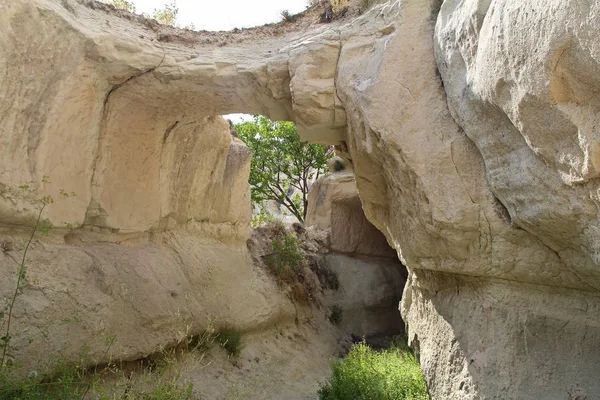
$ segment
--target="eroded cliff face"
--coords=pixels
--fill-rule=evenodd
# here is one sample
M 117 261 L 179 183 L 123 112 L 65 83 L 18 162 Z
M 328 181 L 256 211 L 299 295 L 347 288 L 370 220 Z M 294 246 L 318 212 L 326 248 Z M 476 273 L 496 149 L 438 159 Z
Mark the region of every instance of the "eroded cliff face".
M 92 312 L 76 325 L 84 343 L 105 321 L 113 321 L 106 331 L 116 330 L 122 306 L 137 310 L 130 329 L 146 333 L 147 341 L 130 339 L 120 350 L 128 357 L 144 353 L 168 336 L 167 316 L 183 308 L 193 313 L 211 303 L 200 294 L 214 290 L 244 304 L 233 321 L 242 325 L 282 318 L 292 306 L 269 289 L 255 290 L 261 274 L 252 268 L 244 246 L 250 213 L 246 182 L 248 163 L 244 147 L 229 136 L 225 122 L 214 115 L 236 112 L 261 113 L 273 119 L 294 119 L 304 139 L 338 145 L 342 155 L 352 163 L 364 212 L 395 248 L 410 272 L 401 307 L 411 343 L 417 348 L 433 399 L 496 399 L 565 398 L 570 387 L 578 383 L 591 396 L 599 395 L 600 329 L 597 150 L 599 68 L 597 1 L 393 0 L 378 3 L 362 15 L 328 24 L 304 24 L 302 31 L 227 34 L 219 46 L 208 33 L 181 33 L 88 1 L 22 0 L 0 3 L 0 64 L 5 72 L 0 79 L 0 225 L 17 250 L 2 252 L 2 276 L 10 276 L 24 234 L 36 215 L 31 199 L 63 190 L 77 195 L 55 202 L 44 215 L 56 226 L 79 221 L 84 225 L 73 232 L 56 230 L 34 246 L 36 279 L 28 289 L 40 294 L 40 301 L 20 305 L 17 316 L 25 321 L 33 311 L 61 337 L 55 304 L 69 303 Z M 94 287 L 74 294 L 71 283 L 90 282 L 89 274 L 96 276 Z M 220 289 L 229 281 L 248 283 L 248 292 Z M 135 296 L 120 295 L 122 284 L 141 287 Z M 140 303 L 162 298 L 151 311 L 139 311 Z M 205 316 L 227 312 L 210 307 Z M 19 339 L 26 353 L 28 345 L 25 335 Z M 108 300 L 94 309 L 99 297 Z
M 599 4 L 468 1 L 402 1 L 395 22 L 396 33 L 372 47 L 369 57 L 357 57 L 352 51 L 364 38 L 352 38 L 342 49 L 337 83 L 338 93 L 348 115 L 347 157 L 353 161 L 359 192 L 367 215 L 393 242 L 411 271 L 401 306 L 412 344 L 419 349 L 422 366 L 434 399 L 493 398 L 565 398 L 570 388 L 580 383 L 590 396 L 600 393 L 595 376 L 600 369 L 600 355 L 594 344 L 599 339 L 598 265 L 596 261 L 597 185 L 593 177 L 593 134 L 596 118 L 596 98 L 585 94 L 596 88 L 597 52 L 588 39 L 596 36 L 597 27 L 588 25 Z

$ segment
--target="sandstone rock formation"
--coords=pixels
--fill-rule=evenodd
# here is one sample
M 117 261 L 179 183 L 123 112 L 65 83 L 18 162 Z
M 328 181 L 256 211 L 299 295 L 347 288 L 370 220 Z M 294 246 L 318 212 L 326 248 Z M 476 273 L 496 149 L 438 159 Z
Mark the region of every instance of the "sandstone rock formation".
M 158 334 L 154 342 L 128 338 L 122 350 L 129 358 L 147 352 L 166 337 L 166 315 L 188 307 L 185 295 L 168 296 L 179 285 L 195 295 L 190 312 L 207 304 L 198 293 L 228 279 L 235 269 L 236 282 L 255 282 L 260 278 L 250 265 L 243 243 L 248 236 L 249 209 L 243 148 L 232 143 L 226 122 L 213 116 L 236 112 L 261 113 L 275 119 L 294 119 L 304 139 L 337 145 L 352 167 L 365 216 L 386 236 L 410 271 L 401 310 L 434 399 L 563 399 L 574 386 L 591 396 L 599 396 L 600 284 L 597 135 L 598 125 L 598 1 L 392 0 L 378 2 L 363 15 L 282 34 L 266 29 L 258 36 L 244 31 L 226 36 L 179 32 L 87 0 L 18 0 L 0 2 L 0 212 L 1 233 L 18 245 L 1 256 L 2 276 L 11 276 L 23 237 L 35 216 L 32 199 L 64 190 L 77 195 L 51 205 L 45 215 L 56 227 L 72 221 L 84 224 L 74 232 L 56 230 L 34 246 L 32 270 L 40 274 L 27 290 L 34 295 L 17 309 L 20 320 L 30 321 L 29 312 L 48 319 L 53 333 L 49 343 L 65 335 L 51 312 L 79 304 L 119 322 L 122 307 L 138 308 L 148 298 L 142 294 L 159 291 L 164 309 L 139 313 L 135 330 Z M 234 287 L 233 297 L 243 299 L 253 321 L 275 319 L 286 303 L 273 300 L 270 289 L 249 290 L 247 297 Z M 83 343 L 100 327 L 101 317 L 76 324 Z M 127 303 L 118 295 L 122 282 L 141 285 Z M 93 306 L 104 289 L 107 302 L 96 310 Z M 18 340 L 24 353 L 31 349 L 24 333 Z M 78 294 L 66 289 L 80 282 L 88 286 Z M 2 294 L 12 285 L 2 279 Z M 178 241 L 175 251 L 163 244 Z M 27 183 L 31 190 L 17 189 Z
M 339 289 L 327 293 L 327 301 L 330 305 L 339 307 L 343 312 L 340 327 L 349 334 L 360 337 L 392 336 L 403 332 L 403 326 L 397 306 L 406 280 L 406 269 L 399 261 L 395 252 L 388 244 L 385 237 L 366 218 L 362 209 L 353 173 L 344 171 L 323 176 L 310 187 L 306 225 L 328 232 L 329 236 L 329 252 L 325 257 L 326 264 L 336 275 L 339 282 Z
M 409 340 L 419 349 L 422 365 L 433 399 L 499 398 L 565 398 L 570 386 L 579 383 L 589 393 L 600 393 L 595 375 L 599 369 L 600 353 L 593 348 L 600 335 L 598 320 L 597 262 L 592 261 L 597 242 L 593 237 L 597 216 L 593 190 L 561 178 L 564 174 L 538 153 L 544 146 L 533 143 L 527 132 L 534 131 L 558 158 L 575 160 L 557 137 L 578 143 L 578 130 L 592 126 L 594 119 L 583 116 L 579 127 L 567 131 L 551 122 L 556 118 L 570 119 L 556 102 L 543 100 L 529 85 L 551 82 L 553 46 L 539 45 L 563 38 L 592 35 L 595 29 L 585 23 L 598 4 L 586 8 L 575 2 L 534 2 L 445 1 L 442 5 L 435 1 L 402 1 L 399 5 L 394 24 L 397 34 L 374 44 L 368 57 L 358 57 L 355 48 L 365 49 L 363 37 L 352 39 L 343 46 L 337 80 L 338 93 L 348 115 L 348 157 L 352 161 L 363 206 L 369 219 L 383 231 L 401 254 L 411 273 L 403 298 L 402 311 L 409 328 Z M 569 60 L 570 69 L 595 57 L 592 50 L 578 50 L 577 56 Z M 593 100 L 581 104 L 582 109 L 593 110 Z M 504 101 L 493 98 L 501 91 Z M 541 40 L 538 34 L 556 38 Z M 506 32 L 518 25 L 517 33 Z M 595 87 L 589 79 L 585 86 Z

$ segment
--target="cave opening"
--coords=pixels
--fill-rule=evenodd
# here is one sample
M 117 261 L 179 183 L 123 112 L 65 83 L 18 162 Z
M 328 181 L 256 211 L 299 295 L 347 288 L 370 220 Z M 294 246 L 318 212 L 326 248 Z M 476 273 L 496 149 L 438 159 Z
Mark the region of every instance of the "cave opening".
M 356 186 L 354 173 L 349 162 L 336 156 L 333 146 L 313 145 L 322 147 L 320 155 L 325 158 L 316 163 L 304 154 L 284 154 L 296 147 L 282 147 L 279 152 L 264 152 L 260 147 L 261 136 L 278 135 L 278 125 L 265 117 L 243 114 L 223 115 L 229 122 L 232 136 L 243 141 L 254 141 L 246 145 L 254 149 L 250 177 L 253 227 L 259 228 L 269 222 L 278 221 L 290 226 L 301 223 L 303 232 L 307 229 L 326 233 L 327 240 L 321 244 L 322 263 L 337 279 L 339 286 L 334 290 L 328 286 L 324 292 L 324 301 L 327 307 L 341 310 L 346 317 L 341 319 L 338 327 L 356 341 L 364 340 L 377 347 L 388 347 L 395 336 L 404 335 L 404 325 L 399 310 L 399 304 L 408 273 L 384 235 L 366 218 Z M 308 180 L 303 186 L 295 176 L 280 175 L 274 169 L 273 156 L 286 163 L 294 163 L 300 158 L 299 164 L 314 165 L 306 171 Z M 307 208 L 299 219 L 286 203 L 303 197 L 307 200 L 297 204 Z M 271 186 L 272 197 L 258 195 L 265 189 L 256 185 Z M 257 161 L 255 157 L 269 157 L 271 162 L 269 166 Z M 269 169 L 271 173 L 256 181 L 256 176 L 264 172 L 261 168 Z M 296 140 L 300 141 L 293 124 L 288 122 L 288 128 L 293 129 Z M 270 142 L 269 147 L 278 147 L 277 142 Z M 260 129 L 269 130 L 268 134 L 258 133 Z M 272 178 L 272 183 L 263 181 Z M 309 237 L 303 233 L 302 238 Z M 314 156 L 314 151 L 308 156 Z

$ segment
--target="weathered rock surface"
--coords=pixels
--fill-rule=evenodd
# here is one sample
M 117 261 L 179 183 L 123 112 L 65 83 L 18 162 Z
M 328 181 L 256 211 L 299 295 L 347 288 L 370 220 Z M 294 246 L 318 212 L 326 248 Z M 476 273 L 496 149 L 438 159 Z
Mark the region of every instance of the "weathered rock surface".
M 205 237 L 201 225 L 189 224 L 186 228 L 153 235 L 151 239 L 141 238 L 115 243 L 75 240 L 67 244 L 47 243 L 48 237 L 37 239 L 28 253 L 27 283 L 15 304 L 12 345 L 18 350 L 15 355 L 25 367 L 50 364 L 57 357 L 82 357 L 91 364 L 108 361 L 106 357 L 113 359 L 131 360 L 145 357 L 161 348 L 173 345 L 187 336 L 200 332 L 210 324 L 218 328 L 227 325 L 244 330 L 260 329 L 284 321 L 293 321 L 295 314 L 293 306 L 263 269 L 254 268 L 244 242 L 225 242 Z M 13 239 L 16 250 L 0 254 L 3 278 L 0 283 L 1 294 L 10 294 L 14 289 L 14 278 L 23 244 L 18 237 Z M 107 339 L 112 337 L 116 339 L 107 354 Z
M 359 198 L 353 173 L 349 171 L 325 175 L 311 186 L 306 224 L 328 233 L 329 237 L 328 249 L 330 253 L 325 256 L 325 261 L 329 269 L 335 273 L 339 284 L 338 290 L 326 292 L 326 301 L 329 305 L 338 307 L 342 310 L 341 329 L 356 337 L 392 336 L 403 332 L 403 324 L 397 307 L 406 279 L 406 268 L 400 263 L 394 250 L 388 244 L 385 237 L 366 219 Z
M 309 203 L 306 222 L 306 226 L 314 226 L 322 230 L 327 230 L 330 234 L 330 247 L 331 251 L 356 255 L 370 255 L 397 259 L 395 250 L 390 247 L 384 235 L 373 226 L 365 217 L 356 187 L 356 183 L 352 172 L 345 172 L 326 175 L 314 183 L 309 193 Z
M 565 398 L 570 387 L 579 384 L 590 395 L 600 394 L 596 378 L 600 353 L 594 345 L 599 338 L 598 288 L 595 231 L 597 223 L 596 182 L 569 182 L 556 161 L 545 160 L 541 150 L 564 162 L 578 163 L 573 150 L 563 144 L 587 141 L 581 134 L 594 125 L 594 97 L 585 96 L 564 106 L 550 99 L 554 52 L 561 37 L 570 39 L 573 57 L 565 59 L 569 73 L 561 72 L 569 93 L 597 87 L 588 72 L 598 68 L 593 48 L 586 44 L 587 37 L 595 37 L 597 26 L 588 26 L 597 4 L 475 1 L 405 1 L 381 6 L 386 18 L 393 19 L 394 34 L 367 42 L 364 36 L 351 38 L 342 48 L 337 82 L 338 94 L 349 118 L 346 158 L 351 159 L 365 213 L 401 254 L 411 273 L 404 295 L 402 311 L 409 328 L 409 340 L 418 347 L 433 399 L 500 398 L 504 399 Z M 574 124 L 570 106 L 581 119 Z M 563 326 L 571 332 L 586 332 L 580 336 L 564 332 Z M 576 80 L 583 79 L 587 83 L 576 87 Z M 581 36 L 583 50 L 576 44 Z M 368 50 L 369 57 L 359 56 Z
M 385 258 L 351 256 L 334 253 L 329 253 L 325 258 L 327 265 L 337 276 L 339 284 L 338 290 L 326 292 L 326 302 L 331 305 L 339 307 L 343 312 L 339 324 L 340 329 L 357 338 L 368 338 L 389 337 L 403 333 L 403 325 L 401 316 L 398 310 L 398 306 L 406 279 L 406 269 L 396 260 Z
M 203 34 L 180 34 L 89 2 L 49 0 L 0 1 L 0 191 L 0 224 L 12 240 L 20 240 L 36 214 L 31 200 L 47 193 L 57 197 L 60 189 L 78 194 L 51 205 L 45 215 L 57 226 L 78 221 L 84 226 L 68 236 L 55 234 L 36 247 L 37 267 L 57 265 L 59 254 L 82 258 L 102 241 L 136 241 L 111 245 L 101 254 L 118 260 L 100 264 L 124 274 L 133 250 L 160 245 L 147 238 L 153 235 L 191 235 L 194 241 L 215 240 L 234 250 L 248 235 L 249 208 L 245 180 L 244 150 L 229 139 L 226 122 L 212 116 L 236 112 L 261 113 L 275 119 L 293 119 L 305 139 L 338 145 L 342 155 L 351 163 L 366 218 L 384 233 L 411 272 L 401 307 L 411 341 L 418 349 L 433 399 L 564 399 L 576 389 L 599 397 L 600 280 L 597 151 L 599 68 L 597 15 L 600 11 L 599 1 L 382 0 L 359 18 L 308 27 L 306 31 L 258 38 L 219 46 L 203 43 Z M 211 263 L 209 270 L 228 271 L 246 267 L 249 280 L 254 274 L 250 266 L 237 260 Z M 197 271 L 197 260 L 160 263 L 165 270 Z M 69 286 L 78 264 L 61 275 L 42 267 L 43 275 Z M 159 268 L 155 261 L 175 254 L 163 249 L 133 280 Z M 162 309 L 136 325 L 156 330 L 151 320 L 169 312 Z M 2 276 L 14 271 L 9 255 L 2 255 Z M 29 290 L 49 296 L 59 283 L 41 292 L 33 281 Z M 119 277 L 113 275 L 109 290 L 117 294 Z M 257 309 L 270 297 L 257 297 Z M 32 187 L 27 192 L 17 188 L 27 182 Z M 51 183 L 41 184 L 43 175 L 49 175 Z M 131 298 L 136 305 L 145 297 Z

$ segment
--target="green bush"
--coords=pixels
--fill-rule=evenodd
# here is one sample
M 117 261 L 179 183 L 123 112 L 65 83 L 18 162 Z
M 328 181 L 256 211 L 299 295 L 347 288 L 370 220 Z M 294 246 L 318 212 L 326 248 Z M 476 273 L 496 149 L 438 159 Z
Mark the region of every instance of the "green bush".
M 260 212 L 257 214 L 252 216 L 251 226 L 254 228 L 265 225 L 265 224 L 270 223 L 277 221 L 276 218 L 269 214 L 263 209 L 265 208 L 261 208 Z
M 51 374 L 38 376 L 35 372 L 30 373 L 28 377 L 22 378 L 16 378 L 4 372 L 0 374 L 0 400 L 81 400 L 85 398 L 91 398 L 101 400 L 193 400 L 193 384 L 184 387 L 178 386 L 175 381 L 157 384 L 154 388 L 147 390 L 138 390 L 131 388 L 124 393 L 97 393 L 95 389 L 100 382 L 100 374 L 95 372 L 91 373 L 79 365 L 69 365 L 65 364 Z
M 292 14 L 287 10 L 282 10 L 280 13 L 283 22 L 295 22 L 297 18 L 297 16 Z
M 302 267 L 306 264 L 306 260 L 300 251 L 300 246 L 297 238 L 295 234 L 285 234 L 282 240 L 277 239 L 273 240 L 272 245 L 273 253 L 267 257 L 266 262 L 272 273 L 278 278 L 280 282 L 291 284 L 297 283 L 299 279 L 298 275 L 301 271 Z
M 336 305 L 333 305 L 332 310 L 331 308 L 330 320 L 334 325 L 338 325 L 342 322 L 343 316 L 343 310 L 340 306 Z
M 425 400 L 429 399 L 423 377 L 418 362 L 410 352 L 398 346 L 382 351 L 374 351 L 364 343 L 360 343 L 353 346 L 347 357 L 332 364 L 333 375 L 326 384 L 322 385 L 319 391 L 319 400 Z
M 241 332 L 235 329 L 227 328 L 219 332 L 218 336 L 218 340 L 220 344 L 227 352 L 231 356 L 235 357 L 239 356 L 244 346 L 242 342 Z

